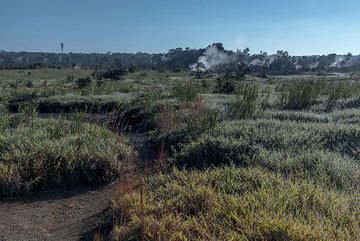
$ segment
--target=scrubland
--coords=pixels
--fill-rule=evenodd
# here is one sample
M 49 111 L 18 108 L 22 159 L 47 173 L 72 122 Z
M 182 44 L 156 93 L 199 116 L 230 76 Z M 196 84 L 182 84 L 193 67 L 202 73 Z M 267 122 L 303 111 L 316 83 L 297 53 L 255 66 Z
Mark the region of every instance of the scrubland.
M 352 77 L 296 76 L 273 76 L 262 79 L 252 75 L 238 81 L 219 74 L 209 74 L 199 78 L 186 71 L 178 72 L 147 70 L 140 70 L 115 80 L 95 79 L 89 70 L 46 69 L 33 71 L 0 71 L 0 197 L 19 196 L 68 185 L 105 184 L 118 179 L 118 191 L 114 196 L 109 216 L 111 228 L 106 232 L 101 227 L 94 237 L 100 240 L 104 237 L 115 240 L 360 240 L 360 78 Z M 140 135 L 148 138 L 143 144 L 150 152 L 148 160 L 142 160 L 141 151 L 128 140 Z

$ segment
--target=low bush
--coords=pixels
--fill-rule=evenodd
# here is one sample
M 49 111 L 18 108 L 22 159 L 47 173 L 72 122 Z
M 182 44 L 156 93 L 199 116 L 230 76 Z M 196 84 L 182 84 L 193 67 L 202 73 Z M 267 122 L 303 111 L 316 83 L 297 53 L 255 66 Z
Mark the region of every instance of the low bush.
M 331 116 L 332 116 L 334 122 L 337 122 L 347 124 L 360 124 L 360 110 L 358 109 L 347 109 L 345 110 L 340 110 L 332 112 Z
M 356 98 L 351 98 L 343 100 L 344 101 L 339 101 L 340 103 L 340 107 L 341 109 L 358 108 L 360 107 L 360 98 L 358 97 L 354 97 Z
M 127 74 L 127 73 L 126 69 L 121 68 L 118 68 L 114 69 L 109 69 L 103 72 L 101 72 L 100 76 L 106 79 L 114 80 L 118 80 L 119 79 L 123 76 Z
M 85 77 L 87 78 L 79 78 L 75 81 L 77 85 L 77 87 L 81 89 L 90 85 L 92 81 L 90 77 Z
M 116 111 L 111 113 L 110 120 L 110 124 L 115 130 L 120 131 L 129 131 L 135 133 L 143 133 L 154 130 L 156 126 L 154 118 L 154 113 L 149 110 L 145 110 L 139 106 L 130 107 L 125 109 L 121 111 Z
M 225 77 L 219 77 L 218 79 L 217 77 L 214 93 L 227 94 L 232 94 L 235 92 L 236 88 L 236 82 L 234 79 Z

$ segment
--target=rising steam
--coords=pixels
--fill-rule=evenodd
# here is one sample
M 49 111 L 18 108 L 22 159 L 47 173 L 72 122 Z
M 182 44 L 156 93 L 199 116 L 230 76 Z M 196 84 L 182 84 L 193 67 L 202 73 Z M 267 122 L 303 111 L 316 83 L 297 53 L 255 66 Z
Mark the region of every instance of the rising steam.
M 202 56 L 200 56 L 197 62 L 189 66 L 192 71 L 199 71 L 204 72 L 208 70 L 213 70 L 217 68 L 219 66 L 235 62 L 236 61 L 236 57 L 222 50 L 220 50 L 216 44 L 212 44 L 214 45 L 209 46 L 204 52 Z

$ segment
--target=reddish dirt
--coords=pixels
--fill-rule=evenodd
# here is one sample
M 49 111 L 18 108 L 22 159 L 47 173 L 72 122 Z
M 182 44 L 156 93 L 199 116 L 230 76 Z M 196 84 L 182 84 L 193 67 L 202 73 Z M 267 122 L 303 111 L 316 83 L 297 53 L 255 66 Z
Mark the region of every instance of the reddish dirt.
M 111 199 L 121 194 L 121 187 L 125 185 L 124 180 L 120 180 L 116 183 L 111 184 L 104 187 L 93 188 L 85 187 L 72 187 L 66 190 L 56 190 L 44 192 L 26 197 L 10 199 L 0 200 L 0 241 L 21 241 L 44 240 L 93 240 L 94 232 L 109 209 L 111 205 Z M 148 138 L 141 134 L 133 134 L 128 136 L 131 143 L 138 152 L 136 163 L 141 172 L 145 172 L 146 167 L 152 159 L 151 151 L 146 143 Z M 126 173 L 129 174 L 134 171 L 127 170 Z
M 6 240 L 13 241 L 22 240 L 26 241 L 33 240 L 92 240 L 93 236 L 93 232 L 104 214 L 110 206 L 116 184 L 112 184 L 105 187 L 97 188 L 77 188 L 70 190 L 50 191 L 25 198 L 15 199 L 0 200 L 0 240 Z

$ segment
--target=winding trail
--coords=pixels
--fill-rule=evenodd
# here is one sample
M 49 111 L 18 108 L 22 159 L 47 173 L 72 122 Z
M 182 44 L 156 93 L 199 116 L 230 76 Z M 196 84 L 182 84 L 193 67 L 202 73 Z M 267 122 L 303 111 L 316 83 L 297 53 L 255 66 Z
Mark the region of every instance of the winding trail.
M 119 181 L 102 187 L 78 187 L 67 189 L 47 191 L 26 197 L 11 199 L 0 200 L 0 241 L 5 241 L 60 240 L 93 240 L 94 231 L 104 215 L 111 205 L 111 199 L 118 194 Z M 149 149 L 146 144 L 147 138 L 141 134 L 131 134 L 128 137 L 135 150 L 139 153 L 135 164 L 141 169 L 148 163 L 149 157 Z
M 112 195 L 117 184 L 112 184 L 105 187 L 97 188 L 78 188 L 71 190 L 64 190 L 50 191 L 25 198 L 11 200 L 11 199 L 0 201 L 0 240 L 18 241 L 39 240 L 92 240 L 94 230 L 102 215 L 110 206 Z

